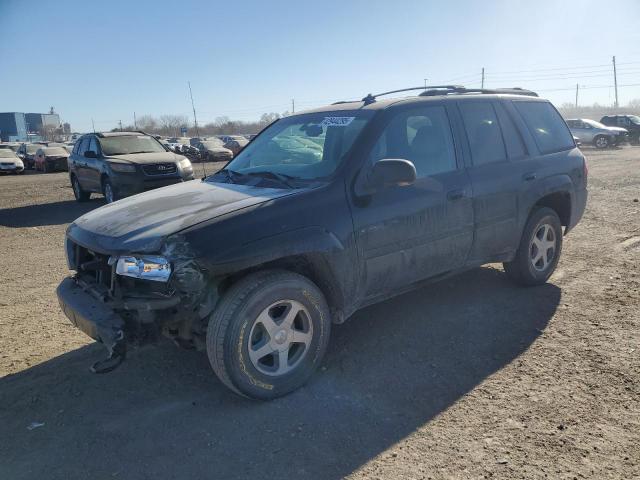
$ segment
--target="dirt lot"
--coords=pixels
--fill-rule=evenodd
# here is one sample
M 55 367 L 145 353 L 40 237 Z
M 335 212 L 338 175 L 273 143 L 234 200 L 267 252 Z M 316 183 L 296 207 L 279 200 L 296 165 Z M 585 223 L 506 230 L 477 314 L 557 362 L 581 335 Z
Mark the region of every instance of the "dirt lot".
M 35 174 L 0 178 L 0 479 L 207 478 L 413 478 L 640 478 L 640 202 L 640 147 L 603 152 L 586 151 L 590 168 L 590 203 L 582 223 L 567 237 L 559 269 L 546 286 L 526 290 L 510 285 L 499 266 L 484 267 L 361 311 L 345 324 L 334 328 L 331 346 L 321 371 L 302 390 L 269 404 L 245 400 L 230 393 L 214 376 L 203 353 L 180 350 L 169 343 L 134 351 L 120 369 L 108 375 L 92 375 L 87 368 L 105 352 L 71 326 L 59 310 L 53 289 L 67 273 L 63 252 L 64 227 L 82 213 L 103 204 L 102 199 L 76 205 L 65 174 Z

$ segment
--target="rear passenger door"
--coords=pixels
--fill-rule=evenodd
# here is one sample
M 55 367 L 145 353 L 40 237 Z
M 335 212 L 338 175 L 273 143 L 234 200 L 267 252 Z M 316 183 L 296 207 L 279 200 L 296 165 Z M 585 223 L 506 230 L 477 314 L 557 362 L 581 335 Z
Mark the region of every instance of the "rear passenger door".
M 403 158 L 411 161 L 416 167 L 417 179 L 412 185 L 386 188 L 373 193 L 366 203 L 354 202 L 352 211 L 357 243 L 364 261 L 363 295 L 370 298 L 395 291 L 415 282 L 464 266 L 473 239 L 473 221 L 470 182 L 462 163 L 456 160 L 461 156 L 454 142 L 448 111 L 445 105 L 429 102 L 428 106 L 406 108 L 390 112 L 385 126 L 371 150 L 364 170 L 365 174 L 376 161 L 386 158 Z
M 95 158 L 85 158 L 86 166 L 86 173 L 88 185 L 91 190 L 99 192 L 102 190 L 101 185 L 101 153 L 98 142 L 95 136 L 91 135 L 87 151 L 93 151 L 95 154 Z
M 89 183 L 87 173 L 87 159 L 83 156 L 88 147 L 89 143 L 88 137 L 83 137 L 78 141 L 78 145 L 73 156 L 74 172 L 83 189 L 88 190 L 89 188 Z
M 457 102 L 467 139 L 465 152 L 473 190 L 473 207 L 475 224 L 473 244 L 469 258 L 469 264 L 479 264 L 508 258 L 515 250 L 519 243 L 519 195 L 524 185 L 536 179 L 536 160 L 528 152 L 523 138 L 514 121 L 514 115 L 502 102 L 489 99 L 480 99 L 472 101 Z

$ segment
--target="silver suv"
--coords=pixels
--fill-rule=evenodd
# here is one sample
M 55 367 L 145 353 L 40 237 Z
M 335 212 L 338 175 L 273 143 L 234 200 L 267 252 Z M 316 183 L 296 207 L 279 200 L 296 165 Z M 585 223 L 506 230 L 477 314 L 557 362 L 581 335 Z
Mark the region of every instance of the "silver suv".
M 628 133 L 626 129 L 618 127 L 610 127 L 596 121 L 589 119 L 567 119 L 566 122 L 570 129 L 573 136 L 578 138 L 582 144 L 589 144 L 599 148 L 605 148 L 623 143 L 628 141 Z

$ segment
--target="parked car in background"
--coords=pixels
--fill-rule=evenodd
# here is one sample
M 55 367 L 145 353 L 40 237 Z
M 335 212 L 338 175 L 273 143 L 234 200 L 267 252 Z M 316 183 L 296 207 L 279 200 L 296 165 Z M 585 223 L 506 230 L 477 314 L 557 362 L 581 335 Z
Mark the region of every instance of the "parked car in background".
M 4 143 L 0 143 L 0 149 L 9 149 L 13 151 L 13 152 L 17 152 L 20 146 L 20 143 L 16 142 L 2 142 Z
M 42 145 L 31 143 L 22 143 L 16 152 L 19 158 L 21 158 L 24 164 L 25 169 L 29 170 L 34 168 L 34 158 L 36 153 L 42 146 Z
M 74 147 L 74 143 L 65 143 L 64 145 L 63 143 L 63 148 L 69 152 L 70 154 Z
M 24 171 L 24 166 L 23 162 L 16 154 L 13 150 L 8 148 L 6 149 L 0 149 L 0 173 L 9 173 L 22 174 Z
M 224 147 L 232 151 L 234 156 L 238 154 L 249 142 L 244 136 L 238 135 L 231 136 L 227 136 L 224 145 Z
M 191 163 L 187 158 L 169 151 L 153 136 L 138 132 L 106 132 L 86 134 L 78 140 L 69 160 L 69 172 L 70 180 L 76 199 L 81 202 L 89 199 L 92 193 L 102 193 L 108 204 L 126 196 L 193 179 L 194 175 Z
M 204 179 L 148 192 L 87 213 L 69 226 L 65 243 L 68 267 L 75 273 L 60 284 L 56 292 L 63 311 L 77 327 L 106 346 L 109 357 L 93 365 L 93 372 L 113 371 L 125 358 L 127 346 L 165 335 L 181 346 L 206 350 L 212 367 L 222 383 L 238 394 L 259 399 L 273 399 L 301 387 L 321 364 L 334 323 L 342 323 L 359 309 L 439 279 L 488 263 L 503 262 L 506 277 L 523 286 L 543 285 L 556 270 L 566 236 L 581 219 L 587 200 L 587 167 L 564 121 L 552 104 L 521 90 L 477 91 L 456 87 L 439 87 L 414 97 L 385 99 L 369 95 L 359 102 L 345 102 L 288 116 L 271 124 L 222 170 Z M 299 142 L 284 141 L 289 137 L 317 140 L 323 154 L 313 160 L 299 156 Z M 531 290 L 531 298 L 541 297 L 541 290 Z
M 623 143 L 628 141 L 627 132 L 625 129 L 616 127 L 609 127 L 591 119 L 567 119 L 566 122 L 570 129 L 573 136 L 577 137 L 582 144 L 587 144 L 595 146 L 597 148 L 605 148 Z
M 55 146 L 53 147 L 46 147 L 38 149 L 34 157 L 34 166 L 35 170 L 42 171 L 46 173 L 57 171 L 68 171 L 68 162 L 69 152 L 62 146 Z
M 195 146 L 200 151 L 200 156 L 203 161 L 230 161 L 234 156 L 232 151 L 224 146 L 224 143 L 219 139 L 214 137 L 199 143 Z
M 629 141 L 633 144 L 640 144 L 640 117 L 635 115 L 609 115 L 601 117 L 603 118 L 599 121 L 603 124 L 610 127 L 618 127 L 626 129 L 628 132 Z

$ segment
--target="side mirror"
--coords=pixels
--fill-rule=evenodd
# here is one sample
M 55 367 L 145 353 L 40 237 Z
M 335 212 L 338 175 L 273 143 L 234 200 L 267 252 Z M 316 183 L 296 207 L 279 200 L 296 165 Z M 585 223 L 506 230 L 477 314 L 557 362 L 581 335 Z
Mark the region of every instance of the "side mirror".
M 97 158 L 97 153 L 91 150 L 87 150 L 86 152 L 85 150 L 84 157 L 87 158 Z
M 416 179 L 416 170 L 414 165 L 411 161 L 403 159 L 381 159 L 375 163 L 369 178 L 369 182 L 373 188 L 378 189 L 393 186 L 405 186 L 413 184 Z

